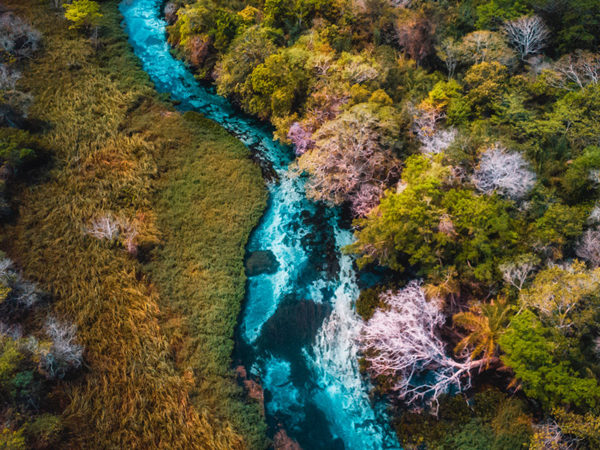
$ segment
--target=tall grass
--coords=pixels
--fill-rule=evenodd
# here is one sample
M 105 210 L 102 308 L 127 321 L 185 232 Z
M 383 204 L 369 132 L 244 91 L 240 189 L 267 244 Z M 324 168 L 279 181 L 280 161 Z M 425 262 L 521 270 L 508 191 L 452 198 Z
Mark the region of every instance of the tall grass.
M 29 115 L 46 123 L 36 138 L 38 145 L 51 153 L 55 163 L 40 183 L 22 187 L 18 200 L 20 205 L 18 221 L 7 229 L 6 250 L 23 268 L 27 277 L 36 280 L 53 295 L 55 313 L 77 323 L 79 341 L 85 346 L 88 369 L 81 378 L 63 386 L 70 400 L 63 416 L 71 431 L 69 446 L 75 448 L 194 448 L 227 449 L 264 446 L 264 426 L 256 404 L 245 400 L 229 369 L 233 330 L 243 294 L 244 280 L 242 261 L 246 239 L 264 207 L 266 197 L 259 170 L 248 158 L 247 149 L 214 124 L 198 117 L 185 118 L 160 102 L 125 41 L 115 0 L 103 4 L 103 38 L 97 52 L 86 38 L 68 29 L 60 11 L 51 10 L 48 2 L 9 0 L 5 4 L 30 20 L 44 35 L 44 50 L 29 66 L 21 86 L 37 98 Z M 148 271 L 116 241 L 97 240 L 84 232 L 95 216 L 111 213 L 135 221 L 141 229 L 137 244 L 144 251 L 159 243 Z

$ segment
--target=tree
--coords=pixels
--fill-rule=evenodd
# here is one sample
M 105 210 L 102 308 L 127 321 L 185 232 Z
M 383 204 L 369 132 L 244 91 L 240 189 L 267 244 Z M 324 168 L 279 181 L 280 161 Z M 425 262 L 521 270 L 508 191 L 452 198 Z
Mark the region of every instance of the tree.
M 281 50 L 269 56 L 253 70 L 247 80 L 242 101 L 242 107 L 249 113 L 258 115 L 262 119 L 273 119 L 286 117 L 293 113 L 296 106 L 304 104 L 313 75 L 308 71 L 306 67 L 310 52 L 303 48 L 302 42 L 297 42 L 295 46 Z
M 586 230 L 580 240 L 576 252 L 577 256 L 590 263 L 595 268 L 600 267 L 600 230 L 597 228 L 595 229 Z
M 519 302 L 521 308 L 528 308 L 536 311 L 543 321 L 563 333 L 569 332 L 573 329 L 580 329 L 586 326 L 586 321 L 592 317 L 597 307 L 597 292 L 600 287 L 600 268 L 592 271 L 587 271 L 583 263 L 577 261 L 571 264 L 560 266 L 551 266 L 539 272 L 528 289 L 521 291 Z
M 560 426 L 554 420 L 550 420 L 535 426 L 535 432 L 531 440 L 529 448 L 531 450 L 574 450 L 578 448 L 577 443 L 574 439 L 571 439 L 563 433 Z
M 522 255 L 512 260 L 502 264 L 499 268 L 502 273 L 504 281 L 510 284 L 521 291 L 529 276 L 533 272 L 540 261 L 535 255 Z
M 579 150 L 589 146 L 597 146 L 600 139 L 600 131 L 597 126 L 600 121 L 600 84 L 591 83 L 579 90 L 569 92 L 560 98 L 552 106 L 552 111 L 548 113 L 544 119 L 538 122 L 538 126 L 543 133 L 549 136 L 565 137 L 572 147 Z
M 577 202 L 584 200 L 596 194 L 600 185 L 600 181 L 597 176 L 600 172 L 600 147 L 594 146 L 590 146 L 585 149 L 583 153 L 572 161 L 568 166 L 561 180 L 561 184 L 564 190 L 565 197 L 570 201 Z
M 0 48 L 10 54 L 18 58 L 30 58 L 39 49 L 41 40 L 41 33 L 25 22 L 20 18 L 11 13 L 5 13 L 0 16 Z
M 301 155 L 315 146 L 315 142 L 313 138 L 313 134 L 302 126 L 299 122 L 294 122 L 290 127 L 288 132 L 287 137 L 291 142 L 294 146 L 295 153 L 298 155 Z
M 458 58 L 460 63 L 470 65 L 485 62 L 497 62 L 507 67 L 514 67 L 516 60 L 516 54 L 507 45 L 501 34 L 497 32 L 483 30 L 472 32 L 463 37 L 458 46 Z
M 21 78 L 21 73 L 17 70 L 6 64 L 0 64 L 0 90 L 14 90 L 16 86 L 17 81 Z
M 2 293 L 4 297 L 0 303 L 10 304 L 12 308 L 22 308 L 29 309 L 40 302 L 44 296 L 34 283 L 28 281 L 23 278 L 16 268 L 12 260 L 5 258 L 0 261 L 0 283 Z
M 239 101 L 244 91 L 245 82 L 254 69 L 277 50 L 268 31 L 255 25 L 247 29 L 234 39 L 221 61 L 217 64 L 215 73 L 216 77 L 217 91 L 219 95 L 228 96 L 232 96 Z
M 507 212 L 507 204 L 497 196 L 479 196 L 468 190 L 448 187 L 451 181 L 451 168 L 442 164 L 440 156 L 428 157 L 420 155 L 408 157 L 402 176 L 402 182 L 396 192 L 387 192 L 376 209 L 364 219 L 355 222 L 359 229 L 356 233 L 357 241 L 348 248 L 362 256 L 357 260 L 360 266 L 375 261 L 396 270 L 403 270 L 406 264 L 415 265 L 421 274 L 428 276 L 432 280 L 444 280 L 447 270 L 456 270 L 460 278 L 489 282 L 498 277 L 497 265 L 514 252 L 517 239 L 512 220 Z
M 102 15 L 99 11 L 99 7 L 98 3 L 92 0 L 74 0 L 72 3 L 64 5 L 65 9 L 65 18 L 73 24 L 68 28 L 73 29 L 84 29 L 88 31 L 93 30 L 93 40 L 97 42 L 99 22 Z
M 387 307 L 376 311 L 369 321 L 364 323 L 359 340 L 359 345 L 366 361 L 369 372 L 373 378 L 391 378 L 392 391 L 409 406 L 418 407 L 423 403 L 436 403 L 440 395 L 447 393 L 451 389 L 463 390 L 470 386 L 470 371 L 484 366 L 485 360 L 473 361 L 467 356 L 463 356 L 462 361 L 457 361 L 447 355 L 445 344 L 438 334 L 445 321 L 439 298 L 427 301 L 419 282 L 412 281 L 400 291 L 385 291 L 380 297 Z
M 83 347 L 75 342 L 76 338 L 76 327 L 59 321 L 52 317 L 46 321 L 45 328 L 45 332 L 51 341 L 51 345 L 49 349 L 43 349 L 40 364 L 43 371 L 50 378 L 63 378 L 69 371 L 77 369 L 82 365 L 83 359 Z
M 510 318 L 511 307 L 505 298 L 500 298 L 487 304 L 483 303 L 474 304 L 468 311 L 455 314 L 453 318 L 454 325 L 467 330 L 468 334 L 457 344 L 454 350 L 457 355 L 464 355 L 465 351 L 469 351 L 470 357 L 473 360 L 479 357 L 486 362 L 485 369 L 489 368 L 490 363 L 496 356 L 498 349 L 498 341 L 499 337 L 506 327 Z
M 595 407 L 600 399 L 600 387 L 595 379 L 587 374 L 584 369 L 581 373 L 576 370 L 573 365 L 559 350 L 552 329 L 543 326 L 534 313 L 526 309 L 514 317 L 505 333 L 500 337 L 499 344 L 505 354 L 501 356 L 503 363 L 514 371 L 517 378 L 521 381 L 526 394 L 540 401 L 545 408 L 562 405 L 575 405 L 581 407 Z
M 520 153 L 507 151 L 503 146 L 496 144 L 484 152 L 480 160 L 479 165 L 473 175 L 473 181 L 478 190 L 488 195 L 496 192 L 513 200 L 519 200 L 527 196 L 535 184 L 536 177 L 534 172 L 532 172 L 528 164 Z
M 551 80 L 555 86 L 566 89 L 572 89 L 575 87 L 581 89 L 590 84 L 597 84 L 600 80 L 600 54 L 579 50 L 574 53 L 565 55 L 558 60 L 552 67 L 557 76 L 555 80 Z
M 398 42 L 408 55 L 412 59 L 419 63 L 433 53 L 434 48 L 433 44 L 434 40 L 435 25 L 424 12 L 416 12 L 412 10 L 405 10 L 405 13 L 398 22 L 397 29 Z
M 301 155 L 298 161 L 298 168 L 310 175 L 307 185 L 308 193 L 312 198 L 338 204 L 349 201 L 356 215 L 365 215 L 378 201 L 384 190 L 394 178 L 398 170 L 399 162 L 386 145 L 386 137 L 393 136 L 393 132 L 396 128 L 392 121 L 386 121 L 381 110 L 373 109 L 365 104 L 356 106 L 332 121 L 325 123 L 312 137 L 315 143 L 313 148 Z
M 455 72 L 463 56 L 462 50 L 457 42 L 454 38 L 450 37 L 443 40 L 436 48 L 436 55 L 445 63 L 448 75 L 451 80 L 454 76 Z
M 426 154 L 437 154 L 447 149 L 455 140 L 457 133 L 456 129 L 451 128 L 449 129 L 441 128 L 437 125 L 445 118 L 445 113 L 438 107 L 432 106 L 429 102 L 424 102 L 418 107 L 414 109 L 412 130 L 421 144 L 420 151 Z
M 573 445 L 578 441 L 582 440 L 589 446 L 586 448 L 600 448 L 600 417 L 591 413 L 582 414 L 578 414 L 572 411 L 568 411 L 564 408 L 561 407 L 552 409 L 552 413 L 558 424 L 563 435 L 567 435 L 571 437 L 570 441 Z
M 483 3 L 477 7 L 477 19 L 476 26 L 480 29 L 496 29 L 501 28 L 502 24 L 507 20 L 517 19 L 518 17 L 531 12 L 527 5 L 517 0 L 491 0 Z
M 542 216 L 529 226 L 527 233 L 529 237 L 530 235 L 532 248 L 538 252 L 547 253 L 552 259 L 560 259 L 566 246 L 581 236 L 587 219 L 589 210 L 581 206 L 570 206 L 559 203 L 551 203 Z
M 504 28 L 506 35 L 519 54 L 523 62 L 528 56 L 540 53 L 547 44 L 550 36 L 550 31 L 539 16 L 523 16 L 521 18 L 507 22 Z
M 499 63 L 495 62 L 485 62 L 474 65 L 466 72 L 464 80 L 467 90 L 466 99 L 472 109 L 482 115 L 489 115 L 498 110 L 503 96 L 507 88 L 508 74 L 507 68 Z

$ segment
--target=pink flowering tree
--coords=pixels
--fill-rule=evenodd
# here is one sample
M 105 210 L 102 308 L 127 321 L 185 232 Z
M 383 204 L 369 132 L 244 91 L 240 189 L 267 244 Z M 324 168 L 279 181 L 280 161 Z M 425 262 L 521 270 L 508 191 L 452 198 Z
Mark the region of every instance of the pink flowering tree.
M 324 124 L 310 139 L 314 139 L 314 147 L 302 154 L 298 160 L 298 167 L 300 171 L 308 173 L 307 192 L 311 198 L 336 204 L 350 203 L 355 214 L 364 215 L 376 205 L 384 190 L 399 172 L 399 161 L 382 141 L 386 132 L 376 114 L 372 110 L 358 106 L 334 119 Z M 301 132 L 294 133 L 304 138 L 298 140 L 304 149 L 307 141 Z
M 467 353 L 459 361 L 451 357 L 447 351 L 446 346 L 439 333 L 446 320 L 441 310 L 441 301 L 436 299 L 428 301 L 419 281 L 411 281 L 406 287 L 398 291 L 387 291 L 380 296 L 386 307 L 376 311 L 370 320 L 364 324 L 359 341 L 360 348 L 368 364 L 368 371 L 373 378 L 381 376 L 393 378 L 392 391 L 410 407 L 418 408 L 425 404 L 436 405 L 439 396 L 452 390 L 461 391 L 471 386 L 471 371 L 487 364 L 487 359 L 471 360 Z
M 294 149 L 297 155 L 302 155 L 308 150 L 314 147 L 315 143 L 313 139 L 312 140 L 313 133 L 306 129 L 303 125 L 298 122 L 294 122 L 290 127 L 287 136 L 288 138 L 294 146 Z

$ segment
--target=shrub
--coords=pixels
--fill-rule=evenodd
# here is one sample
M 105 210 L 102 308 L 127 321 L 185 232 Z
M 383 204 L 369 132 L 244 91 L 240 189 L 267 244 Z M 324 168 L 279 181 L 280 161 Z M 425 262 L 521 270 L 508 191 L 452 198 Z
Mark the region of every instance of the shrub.
M 49 378 L 63 378 L 67 373 L 80 367 L 83 361 L 83 347 L 75 342 L 76 336 L 76 326 L 63 323 L 52 317 L 46 321 L 45 327 L 45 331 L 51 342 L 51 348 L 42 352 L 41 366 L 43 370 Z

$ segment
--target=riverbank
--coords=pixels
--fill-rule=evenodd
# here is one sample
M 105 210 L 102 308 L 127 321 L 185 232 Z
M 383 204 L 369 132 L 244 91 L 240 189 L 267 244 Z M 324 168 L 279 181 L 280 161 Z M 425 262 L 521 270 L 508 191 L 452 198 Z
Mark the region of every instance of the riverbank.
M 159 98 L 126 42 L 116 1 L 102 3 L 101 38 L 97 49 L 80 33 L 69 31 L 61 11 L 51 9 L 49 3 L 9 1 L 5 4 L 30 20 L 44 35 L 44 48 L 24 76 L 22 87 L 36 98 L 29 115 L 41 124 L 35 143 L 51 155 L 52 165 L 36 184 L 21 186 L 16 199 L 19 206 L 18 220 L 6 230 L 5 247 L 30 279 L 34 279 L 52 295 L 56 312 L 77 324 L 79 338 L 86 350 L 87 371 L 77 380 L 63 385 L 70 402 L 63 415 L 70 432 L 68 448 L 240 448 L 264 445 L 264 427 L 258 404 L 245 400 L 229 368 L 233 333 L 243 294 L 245 280 L 243 268 L 244 245 L 265 206 L 266 192 L 258 167 L 250 161 L 248 149 L 213 123 L 193 115 L 182 116 Z M 107 215 L 118 216 L 136 228 L 135 245 L 128 250 L 118 241 L 98 240 L 84 233 L 92 221 Z

